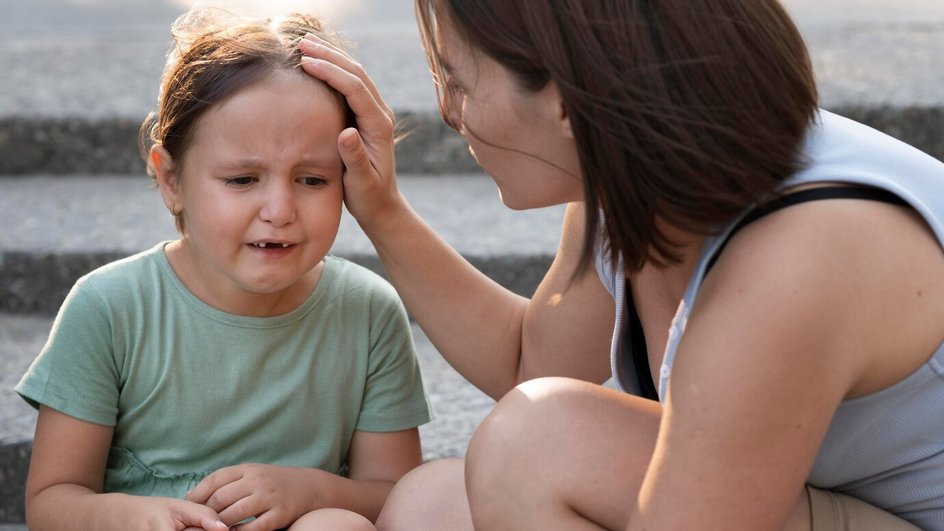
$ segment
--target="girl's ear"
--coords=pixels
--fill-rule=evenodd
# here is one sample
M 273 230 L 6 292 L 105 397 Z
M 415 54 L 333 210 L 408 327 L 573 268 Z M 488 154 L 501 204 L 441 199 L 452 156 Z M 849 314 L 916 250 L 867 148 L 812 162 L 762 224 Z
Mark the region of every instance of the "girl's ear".
M 149 156 L 149 162 L 154 171 L 157 184 L 159 188 L 166 207 L 173 215 L 177 215 L 183 207 L 180 194 L 179 180 L 173 160 L 169 152 L 161 145 L 156 145 L 152 147 Z

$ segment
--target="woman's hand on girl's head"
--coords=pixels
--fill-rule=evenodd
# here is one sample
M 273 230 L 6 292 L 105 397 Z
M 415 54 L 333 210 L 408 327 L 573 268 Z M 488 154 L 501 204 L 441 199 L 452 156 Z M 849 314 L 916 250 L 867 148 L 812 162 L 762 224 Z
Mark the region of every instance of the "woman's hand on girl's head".
M 394 145 L 395 117 L 393 111 L 384 102 L 372 80 L 358 62 L 326 41 L 312 35 L 300 41 L 299 48 L 303 54 L 302 67 L 307 73 L 323 81 L 342 95 L 355 116 L 356 127 L 345 129 L 339 136 L 338 147 L 346 168 L 344 179 L 345 202 L 348 209 L 361 225 L 370 234 L 369 226 L 378 226 L 402 202 L 396 186 Z

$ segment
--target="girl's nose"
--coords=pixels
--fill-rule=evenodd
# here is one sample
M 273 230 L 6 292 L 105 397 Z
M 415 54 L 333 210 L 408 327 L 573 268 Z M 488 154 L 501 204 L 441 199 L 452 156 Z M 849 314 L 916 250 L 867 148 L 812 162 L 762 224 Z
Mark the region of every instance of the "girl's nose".
M 260 219 L 277 227 L 285 226 L 295 221 L 297 214 L 297 210 L 294 196 L 290 187 L 279 186 L 267 191 L 260 213 Z

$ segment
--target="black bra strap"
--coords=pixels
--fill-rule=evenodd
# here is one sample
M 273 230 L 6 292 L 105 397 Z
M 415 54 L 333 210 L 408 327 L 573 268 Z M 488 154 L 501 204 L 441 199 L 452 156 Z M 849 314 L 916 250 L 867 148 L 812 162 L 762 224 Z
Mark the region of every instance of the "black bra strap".
M 896 195 L 886 190 L 868 187 L 832 186 L 830 187 L 813 188 L 795 192 L 776 198 L 757 207 L 746 214 L 735 226 L 722 244 L 708 262 L 705 273 L 707 275 L 732 237 L 745 226 L 775 211 L 804 202 L 831 199 L 856 199 L 877 201 L 905 206 L 909 204 Z

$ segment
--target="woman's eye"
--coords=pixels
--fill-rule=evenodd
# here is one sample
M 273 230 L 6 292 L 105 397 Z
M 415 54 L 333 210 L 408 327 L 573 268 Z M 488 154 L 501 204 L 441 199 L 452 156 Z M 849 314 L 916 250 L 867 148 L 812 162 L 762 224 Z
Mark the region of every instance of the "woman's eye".
M 448 94 L 458 94 L 462 92 L 462 87 L 458 84 L 453 76 L 446 74 L 434 77 L 434 82 L 441 87 L 444 92 Z
M 460 94 L 463 92 L 463 88 L 457 83 L 451 79 L 448 79 L 445 87 L 447 92 L 454 94 Z
M 241 176 L 239 177 L 229 178 L 224 181 L 228 185 L 240 187 L 247 186 L 253 182 L 254 182 L 254 178 L 249 176 Z

